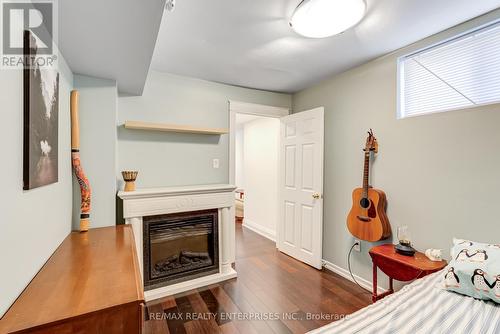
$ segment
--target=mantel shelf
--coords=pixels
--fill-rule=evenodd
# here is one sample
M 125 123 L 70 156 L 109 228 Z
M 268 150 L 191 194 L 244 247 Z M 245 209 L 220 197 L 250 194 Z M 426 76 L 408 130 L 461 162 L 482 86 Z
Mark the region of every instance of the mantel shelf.
M 229 133 L 228 129 L 220 128 L 192 127 L 192 126 L 171 124 L 136 121 L 125 121 L 124 126 L 127 129 L 139 130 L 156 131 L 170 132 L 183 133 L 204 134 L 209 135 L 220 135 Z

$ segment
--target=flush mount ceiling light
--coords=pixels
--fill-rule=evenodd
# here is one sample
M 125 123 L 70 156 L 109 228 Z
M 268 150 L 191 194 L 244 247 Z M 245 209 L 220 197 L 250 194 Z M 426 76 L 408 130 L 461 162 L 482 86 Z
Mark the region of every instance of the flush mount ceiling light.
M 290 25 L 294 31 L 303 36 L 314 38 L 322 38 L 327 37 L 341 33 L 357 24 L 362 19 L 365 14 L 366 8 L 365 0 L 303 0 L 297 7 L 294 12 L 290 21 Z

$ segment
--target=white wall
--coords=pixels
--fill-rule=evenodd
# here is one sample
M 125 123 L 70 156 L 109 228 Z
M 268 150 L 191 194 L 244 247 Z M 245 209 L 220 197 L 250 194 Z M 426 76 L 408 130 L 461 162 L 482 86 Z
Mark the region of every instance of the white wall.
M 59 122 L 58 169 L 58 183 L 23 192 L 23 70 L 8 70 L 0 69 L 0 107 L 2 111 L 2 131 L 0 131 L 0 139 L 3 159 L 0 165 L 0 173 L 2 177 L 2 189 L 0 193 L 0 211 L 2 215 L 0 222 L 0 263 L 2 267 L 0 278 L 0 317 L 6 311 L 71 230 L 72 200 L 72 187 L 70 133 L 69 95 L 73 86 L 73 75 L 62 57 L 59 53 L 59 107 L 58 118 Z
M 346 217 L 351 205 L 351 191 L 361 185 L 363 158 L 362 151 L 367 129 L 373 128 L 380 144 L 379 153 L 373 166 L 372 185 L 386 191 L 388 199 L 388 215 L 395 236 L 398 225 L 408 225 L 416 248 L 423 250 L 430 248 L 442 248 L 447 257 L 453 236 L 487 242 L 499 242 L 500 221 L 493 213 L 498 209 L 499 175 L 500 157 L 498 150 L 500 143 L 500 104 L 472 109 L 397 120 L 396 115 L 397 71 L 396 60 L 399 56 L 467 30 L 478 24 L 500 17 L 500 11 L 496 11 L 477 20 L 467 23 L 329 79 L 318 85 L 295 94 L 293 98 L 295 112 L 319 106 L 325 106 L 325 129 L 324 258 L 343 268 L 347 268 L 347 254 L 353 240 L 346 227 Z M 367 253 L 372 244 L 362 243 L 362 253 L 355 253 L 353 259 L 354 272 L 371 281 L 371 261 Z
M 116 160 L 117 132 L 116 120 L 117 114 L 117 86 L 115 81 L 79 75 L 74 76 L 74 86 L 79 92 L 80 145 L 80 151 L 82 166 L 89 180 L 92 191 L 91 204 L 91 228 L 115 225 L 116 186 Z M 79 230 L 80 202 L 80 188 L 74 177 L 73 190 L 73 229 Z
M 279 145 L 280 123 L 279 119 L 262 117 L 262 118 L 244 124 L 243 155 L 243 168 L 245 172 L 245 184 L 244 225 L 260 232 L 272 239 L 276 238 L 276 228 L 278 216 L 278 179 Z
M 228 181 L 228 135 L 213 136 L 127 130 L 120 126 L 118 130 L 118 162 L 117 179 L 122 180 L 119 171 L 127 169 L 139 170 L 137 187 L 152 187 L 193 184 L 223 183 Z M 135 120 L 183 124 L 197 126 L 227 128 L 229 120 L 228 100 L 233 100 L 284 107 L 291 107 L 291 96 L 287 94 L 280 94 L 232 86 L 152 71 L 149 75 L 142 97 L 118 97 L 118 112 L 119 124 L 123 124 L 125 120 Z M 220 169 L 212 168 L 212 158 L 220 159 Z
M 244 189 L 244 182 L 245 178 L 244 173 L 243 159 L 244 155 L 244 136 L 243 127 L 241 127 L 236 129 L 235 134 L 235 184 L 237 188 Z

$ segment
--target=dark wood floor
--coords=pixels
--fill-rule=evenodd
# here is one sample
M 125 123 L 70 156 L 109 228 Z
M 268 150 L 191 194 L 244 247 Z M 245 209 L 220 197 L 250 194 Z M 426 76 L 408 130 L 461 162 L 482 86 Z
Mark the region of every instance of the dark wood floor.
M 149 302 L 147 306 L 145 329 L 145 334 L 168 333 L 250 333 L 254 334 L 277 333 L 303 333 L 327 324 L 345 315 L 353 312 L 371 303 L 371 294 L 351 282 L 327 270 L 319 271 L 277 251 L 274 243 L 237 224 L 236 233 L 236 267 L 238 278 L 185 293 Z

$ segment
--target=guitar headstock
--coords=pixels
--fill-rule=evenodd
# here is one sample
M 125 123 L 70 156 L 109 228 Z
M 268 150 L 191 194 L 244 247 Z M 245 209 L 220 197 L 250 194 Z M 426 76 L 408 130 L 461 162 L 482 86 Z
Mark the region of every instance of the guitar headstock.
M 372 152 L 378 153 L 378 144 L 377 140 L 374 135 L 372 130 L 371 128 L 368 132 L 368 136 L 366 140 L 366 143 L 364 151 L 367 152 L 369 152 L 374 151 Z

